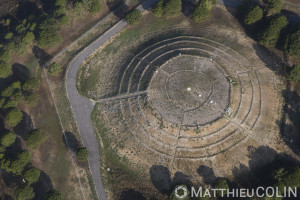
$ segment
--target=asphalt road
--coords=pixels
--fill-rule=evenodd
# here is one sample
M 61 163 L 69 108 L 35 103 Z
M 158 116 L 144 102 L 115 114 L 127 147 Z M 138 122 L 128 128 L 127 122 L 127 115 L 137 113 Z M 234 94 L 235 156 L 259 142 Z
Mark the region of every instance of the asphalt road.
M 73 111 L 84 145 L 88 148 L 89 154 L 89 164 L 98 197 L 101 200 L 106 200 L 106 196 L 101 177 L 100 172 L 100 156 L 99 147 L 95 133 L 92 125 L 91 116 L 92 111 L 94 107 L 94 103 L 86 97 L 81 96 L 78 92 L 76 85 L 76 76 L 82 62 L 92 53 L 111 38 L 122 30 L 127 24 L 126 20 L 121 20 L 115 25 L 100 37 L 97 40 L 87 47 L 74 58 L 69 65 L 66 78 L 66 84 L 67 92 Z M 143 11 L 155 4 L 159 0 L 148 0 L 138 7 L 139 10 Z
M 121 20 L 115 25 L 105 33 L 101 36 L 94 42 L 82 51 L 73 59 L 69 65 L 67 73 L 66 82 L 67 92 L 73 111 L 84 145 L 88 148 L 89 154 L 89 164 L 98 197 L 101 200 L 106 200 L 106 196 L 101 177 L 100 172 L 100 156 L 99 147 L 95 133 L 92 125 L 91 116 L 92 111 L 94 107 L 94 102 L 85 97 L 81 96 L 78 92 L 76 85 L 76 76 L 82 62 L 92 53 L 111 38 L 122 30 L 127 24 L 126 20 Z M 219 0 L 217 3 L 232 7 L 237 7 L 242 3 L 238 0 Z M 138 7 L 139 10 L 143 11 L 155 4 L 159 0 L 148 0 Z

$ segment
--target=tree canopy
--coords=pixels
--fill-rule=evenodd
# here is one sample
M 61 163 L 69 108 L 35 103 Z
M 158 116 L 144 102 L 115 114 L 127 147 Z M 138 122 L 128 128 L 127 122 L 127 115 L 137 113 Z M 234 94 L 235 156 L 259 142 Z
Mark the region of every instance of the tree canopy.
M 38 79 L 34 78 L 28 78 L 24 84 L 23 83 L 22 89 L 25 91 L 38 90 L 40 87 L 40 81 Z
M 28 148 L 34 149 L 38 149 L 40 145 L 44 142 L 45 142 L 46 138 L 47 138 L 44 132 L 40 129 L 36 129 L 34 130 L 33 130 L 27 133 L 25 137 L 26 144 Z
M 31 162 L 32 160 L 31 154 L 27 151 L 23 151 L 19 153 L 18 153 L 16 157 L 14 158 L 4 158 L 0 161 L 0 165 L 1 169 L 5 170 L 5 171 L 14 173 L 15 174 L 20 175 L 23 170 L 24 170 L 25 166 Z
M 162 17 L 164 16 L 168 18 L 173 17 L 179 16 L 181 14 L 182 4 L 181 0 L 160 0 L 153 9 L 153 14 L 157 17 Z
M 298 82 L 296 81 L 300 81 L 300 65 L 294 65 L 292 69 L 287 73 L 287 79 L 291 81 Z
M 0 144 L 5 147 L 9 147 L 10 146 L 15 142 L 16 138 L 16 134 L 15 134 L 12 132 L 6 132 L 8 133 L 4 133 L 1 137 L 0 135 Z
M 52 191 L 47 192 L 42 199 L 43 200 L 64 200 L 64 196 L 59 192 L 55 190 L 50 190 Z
M 79 161 L 83 162 L 87 161 L 89 153 L 86 147 L 82 147 L 78 149 L 77 148 L 76 156 Z
M 288 37 L 286 42 L 285 49 L 290 56 L 291 54 L 291 56 L 300 58 L 300 30 L 297 31 L 289 36 Z
M 282 0 L 264 0 L 264 2 L 266 5 L 265 10 L 269 16 L 272 15 L 280 13 L 282 8 Z
M 6 78 L 10 76 L 11 74 L 12 76 L 12 70 L 11 66 L 3 62 L 0 62 L 0 78 Z
M 255 7 L 250 8 L 244 19 L 244 23 L 249 25 L 253 24 L 257 22 L 263 18 L 263 11 L 259 6 L 255 6 Z
M 59 28 L 57 23 L 55 19 L 53 18 L 47 18 L 39 25 L 39 29 L 37 41 L 39 46 L 42 48 L 47 48 L 52 47 L 56 44 L 61 41 L 61 37 L 59 33 L 58 32 Z
M 131 11 L 125 16 L 125 19 L 129 25 L 135 25 L 139 23 L 140 23 L 141 19 L 142 19 L 142 15 L 141 11 L 137 10 L 139 9 L 135 9 Z
M 227 189 L 229 189 L 228 183 L 227 183 L 226 179 L 220 179 L 216 180 L 216 181 L 214 185 L 214 188 L 219 189 L 226 189 L 223 193 L 223 195 L 226 195 Z M 221 197 L 222 197 L 222 193 L 219 191 L 216 193 Z
M 49 67 L 48 71 L 50 75 L 54 76 L 58 76 L 59 73 L 62 72 L 62 66 L 60 64 L 53 62 L 55 63 L 52 63 Z
M 35 194 L 32 187 L 29 185 L 27 184 L 23 184 L 25 185 L 22 185 L 18 188 L 17 189 L 15 192 L 15 194 L 17 198 L 17 200 L 30 200 L 34 198 Z
M 270 20 L 265 29 L 260 33 L 259 34 L 259 43 L 266 46 L 275 46 L 279 38 L 281 32 L 288 24 L 288 22 L 285 16 L 281 15 L 279 15 L 270 19 Z
M 192 14 L 192 18 L 195 22 L 199 23 L 204 21 L 210 18 L 210 13 L 212 6 L 216 4 L 216 1 L 214 0 L 200 0 L 197 5 L 196 5 Z
M 40 170 L 36 168 L 32 167 L 34 168 L 30 168 L 24 171 L 23 176 L 25 180 L 26 180 L 28 184 L 36 183 L 38 180 L 40 176 Z
M 23 117 L 23 113 L 19 110 L 15 108 L 14 108 L 10 110 L 6 116 L 6 121 L 9 126 L 14 127 L 20 123 L 22 121 Z

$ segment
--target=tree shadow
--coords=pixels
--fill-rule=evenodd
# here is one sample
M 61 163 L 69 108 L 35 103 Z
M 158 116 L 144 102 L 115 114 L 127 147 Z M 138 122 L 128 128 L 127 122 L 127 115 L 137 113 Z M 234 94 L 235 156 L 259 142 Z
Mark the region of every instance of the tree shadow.
M 75 153 L 78 147 L 80 147 L 80 143 L 77 139 L 73 133 L 69 132 L 65 132 L 65 133 L 62 137 L 63 142 L 66 146 L 68 148 L 73 152 Z
M 53 185 L 50 178 L 45 172 L 41 171 L 41 173 L 38 182 L 37 182 L 32 185 L 34 189 L 35 195 L 34 200 L 38 200 L 42 199 L 42 198 L 48 191 L 53 190 Z
M 23 118 L 21 122 L 15 127 L 13 129 L 16 134 L 20 136 L 24 139 L 27 132 L 28 132 L 34 129 L 34 125 L 32 120 L 30 116 L 31 115 L 29 115 L 25 112 L 22 111 L 23 115 Z
M 39 61 L 40 66 L 42 66 L 46 64 L 53 56 L 50 55 L 42 49 L 36 46 L 34 46 L 32 50 L 33 53 L 36 58 L 40 60 Z
M 165 167 L 161 165 L 157 165 L 159 166 L 153 166 L 151 167 L 149 172 L 151 181 L 154 186 L 159 192 L 163 194 L 167 194 L 171 192 L 171 187 L 172 183 L 170 171 Z
M 122 200 L 146 200 L 146 198 L 140 193 L 132 189 L 128 189 L 130 190 L 126 190 L 122 192 L 119 199 Z
M 282 92 L 285 100 L 284 113 L 286 113 L 288 118 L 290 122 L 289 124 L 285 123 L 286 119 L 284 116 L 281 122 L 278 122 L 281 132 L 281 136 L 283 137 L 284 141 L 289 148 L 295 153 L 299 155 L 300 155 L 300 122 L 299 124 L 300 118 L 300 97 L 298 93 L 295 91 L 285 90 Z
M 182 12 L 184 16 L 189 17 L 192 15 L 194 8 L 197 3 L 197 1 L 195 0 L 190 0 L 188 1 L 183 1 L 182 4 Z
M 272 186 L 274 183 L 274 170 L 281 168 L 287 169 L 299 165 L 299 161 L 297 161 L 290 157 L 290 156 L 283 153 L 278 154 L 275 150 L 267 146 L 261 146 L 257 148 L 250 147 L 248 148 L 249 154 L 249 167 L 241 164 L 239 167 L 235 167 L 232 171 L 236 181 L 243 187 L 248 188 L 255 188 L 259 186 Z
M 111 12 L 116 16 L 121 19 L 122 18 L 126 15 L 127 12 L 129 7 L 128 6 L 125 2 L 125 0 L 117 0 L 113 1 L 106 1 L 107 6 L 110 11 Z
M 21 1 L 20 0 L 19 5 L 16 15 L 19 20 L 27 19 L 30 15 L 33 15 L 38 16 L 42 13 L 35 2 L 27 1 Z
M 216 179 L 216 177 L 212 169 L 212 168 L 209 167 L 204 165 L 202 165 L 197 169 L 197 173 L 201 176 L 202 176 L 203 180 L 204 183 L 208 185 L 211 184 L 213 184 Z
M 282 59 L 273 52 L 272 52 L 267 48 L 257 43 L 258 44 L 253 44 L 253 47 L 255 51 L 257 56 L 264 62 L 267 67 L 273 71 L 278 75 L 283 76 L 284 74 L 284 70 L 286 66 L 286 65 Z
M 24 83 L 30 76 L 30 72 L 27 67 L 23 65 L 18 63 L 14 63 L 12 67 L 13 75 L 17 80 L 21 81 L 21 83 Z

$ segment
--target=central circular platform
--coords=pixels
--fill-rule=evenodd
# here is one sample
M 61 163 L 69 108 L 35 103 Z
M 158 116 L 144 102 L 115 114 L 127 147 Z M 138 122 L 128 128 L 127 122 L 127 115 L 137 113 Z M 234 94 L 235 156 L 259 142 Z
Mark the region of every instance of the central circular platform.
M 198 72 L 192 71 L 187 71 L 182 70 L 182 71 L 175 72 L 169 76 L 166 85 L 165 91 L 169 99 L 174 105 L 176 107 L 183 112 L 189 111 L 197 108 L 207 101 L 212 92 L 212 87 L 213 85 L 210 79 L 204 74 Z
M 162 115 L 165 120 L 178 125 L 193 126 L 206 124 L 216 120 L 221 117 L 229 105 L 230 91 L 230 85 L 227 79 L 222 72 L 218 69 L 217 64 L 209 59 L 196 56 L 180 55 L 169 60 L 156 70 L 147 89 L 150 103 L 153 109 L 157 110 Z

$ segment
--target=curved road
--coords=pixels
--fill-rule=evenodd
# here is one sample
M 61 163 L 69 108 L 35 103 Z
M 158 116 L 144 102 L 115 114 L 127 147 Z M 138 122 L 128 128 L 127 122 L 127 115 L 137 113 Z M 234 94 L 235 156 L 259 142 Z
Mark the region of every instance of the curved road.
M 94 107 L 94 102 L 85 97 L 81 96 L 78 92 L 76 85 L 76 81 L 77 73 L 80 67 L 82 62 L 92 53 L 116 34 L 120 32 L 127 24 L 126 20 L 121 20 L 115 25 L 90 45 L 82 51 L 73 59 L 69 65 L 66 77 L 66 84 L 67 92 L 71 105 L 79 130 L 81 136 L 84 144 L 88 148 L 89 154 L 89 160 L 88 160 L 95 186 L 98 197 L 101 200 L 106 200 L 105 192 L 101 178 L 100 171 L 100 156 L 99 147 L 95 133 L 92 125 L 91 116 L 92 111 Z M 138 7 L 139 11 L 143 11 L 155 4 L 159 0 L 148 0 Z
M 84 145 L 88 148 L 89 154 L 89 160 L 88 160 L 95 186 L 98 197 L 101 200 L 106 200 L 106 196 L 105 192 L 101 178 L 100 171 L 100 156 L 99 147 L 95 133 L 92 125 L 91 116 L 92 111 L 94 107 L 94 101 L 92 101 L 87 98 L 80 95 L 77 90 L 76 83 L 76 79 L 77 73 L 80 67 L 82 62 L 92 53 L 116 34 L 120 32 L 127 24 L 126 20 L 121 20 L 115 25 L 82 51 L 73 59 L 69 65 L 66 77 L 66 84 L 67 92 L 75 118 L 77 122 L 80 134 L 82 138 Z M 144 11 L 156 3 L 159 0 L 147 0 L 137 8 L 141 11 Z M 218 0 L 218 3 L 226 5 L 233 7 L 237 7 L 241 2 L 238 0 Z

